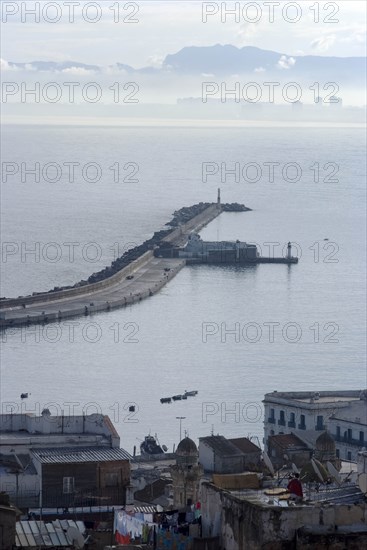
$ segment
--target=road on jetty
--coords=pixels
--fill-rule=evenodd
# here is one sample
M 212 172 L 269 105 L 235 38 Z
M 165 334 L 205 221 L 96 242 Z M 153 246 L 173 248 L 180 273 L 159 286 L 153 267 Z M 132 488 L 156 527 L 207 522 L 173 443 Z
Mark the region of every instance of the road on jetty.
M 128 279 L 124 277 L 121 281 L 96 291 L 78 296 L 74 296 L 46 301 L 24 307 L 19 305 L 2 311 L 5 315 L 5 319 L 0 320 L 2 325 L 7 327 L 28 324 L 59 321 L 66 318 L 79 316 L 126 306 L 140 301 L 144 298 L 151 296 L 158 291 L 184 267 L 186 260 L 157 258 L 151 257 L 133 272 L 133 279 Z

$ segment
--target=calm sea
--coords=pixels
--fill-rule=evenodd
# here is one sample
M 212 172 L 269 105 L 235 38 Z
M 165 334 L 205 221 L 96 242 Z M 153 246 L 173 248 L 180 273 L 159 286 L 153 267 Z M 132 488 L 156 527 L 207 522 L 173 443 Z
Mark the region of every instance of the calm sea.
M 145 128 L 8 126 L 3 129 L 2 228 L 2 296 L 17 296 L 75 282 L 108 265 L 115 256 L 162 228 L 177 208 L 202 201 L 215 201 L 220 186 L 223 202 L 241 202 L 253 209 L 250 213 L 223 214 L 201 232 L 206 239 L 238 239 L 257 243 L 264 255 L 281 255 L 288 240 L 300 258 L 299 265 L 262 265 L 247 268 L 205 266 L 187 267 L 159 294 L 133 307 L 54 325 L 9 331 L 3 335 L 1 370 L 1 396 L 4 408 L 40 412 L 45 405 L 54 413 L 103 412 L 110 415 L 120 433 L 122 446 L 130 452 L 149 431 L 170 448 L 179 441 L 180 428 L 194 439 L 214 432 L 228 436 L 257 436 L 262 442 L 263 424 L 262 398 L 268 391 L 346 389 L 366 387 L 365 340 L 365 133 L 362 129 L 228 128 Z M 162 406 L 158 399 L 192 389 L 200 391 L 196 397 Z M 31 392 L 28 400 L 20 403 L 20 392 Z

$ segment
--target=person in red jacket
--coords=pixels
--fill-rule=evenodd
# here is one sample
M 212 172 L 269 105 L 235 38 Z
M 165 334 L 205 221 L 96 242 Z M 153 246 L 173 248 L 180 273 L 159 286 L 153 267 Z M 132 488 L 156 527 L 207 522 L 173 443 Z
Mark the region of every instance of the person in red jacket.
M 297 501 L 301 501 L 303 497 L 303 491 L 301 482 L 299 478 L 299 474 L 297 473 L 296 473 L 294 478 L 291 479 L 288 484 L 287 488 L 293 498 Z

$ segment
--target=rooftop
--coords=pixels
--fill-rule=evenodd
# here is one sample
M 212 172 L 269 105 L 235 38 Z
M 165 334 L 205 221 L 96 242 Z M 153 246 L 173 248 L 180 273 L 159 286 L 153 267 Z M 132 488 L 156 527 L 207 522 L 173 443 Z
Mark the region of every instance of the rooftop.
M 97 414 L 68 416 L 62 415 L 55 416 L 45 413 L 40 416 L 30 413 L 13 414 L 0 414 L 0 434 L 20 434 L 24 436 L 24 434 L 44 434 L 48 435 L 53 434 L 100 434 L 112 436 L 118 438 L 118 434 L 110 419 L 107 415 Z
M 229 442 L 235 445 L 238 449 L 244 453 L 250 453 L 261 452 L 261 449 L 255 444 L 250 440 L 247 438 L 243 437 L 241 438 L 234 438 L 228 439 Z
M 364 495 L 358 486 L 354 483 L 346 483 L 339 487 L 334 484 L 321 486 L 318 484 L 303 485 L 304 497 L 303 502 L 298 504 L 283 497 L 287 493 L 286 489 L 289 479 L 284 479 L 281 483 L 274 481 L 272 487 L 255 490 L 253 489 L 232 490 L 224 489 L 238 500 L 248 501 L 256 505 L 273 508 L 275 507 L 300 508 L 313 507 L 323 505 L 352 505 L 365 503 L 365 499 Z M 269 494 L 265 494 L 272 489 L 279 491 L 279 495 Z M 215 488 L 215 483 L 206 482 L 211 486 Z M 218 486 L 217 491 L 221 490 Z
M 46 523 L 42 521 L 20 521 L 16 523 L 16 546 L 22 548 L 61 547 L 74 548 L 72 536 L 68 535 L 67 530 L 71 528 L 70 534 L 74 529 L 74 533 L 79 532 L 84 540 L 82 535 L 85 531 L 84 523 L 80 521 L 66 520 L 56 520 L 51 523 Z
M 32 462 L 31 458 L 29 454 L 0 454 L 0 472 L 7 473 L 25 472 L 29 475 L 37 475 L 37 472 Z
M 225 456 L 240 456 L 244 453 L 235 445 L 228 440 L 223 436 L 218 435 L 216 436 L 211 436 L 203 437 L 199 438 L 199 442 L 205 444 L 213 449 L 218 455 Z
M 269 443 L 280 448 L 284 450 L 288 449 L 297 450 L 303 449 L 307 449 L 308 447 L 303 441 L 294 434 L 290 433 L 291 434 L 285 434 L 273 435 L 269 436 Z
M 43 464 L 77 463 L 128 460 L 132 459 L 131 455 L 123 449 L 119 448 L 95 447 L 89 448 L 78 448 L 42 449 L 32 449 L 32 455 Z
M 278 399 L 310 404 L 326 404 L 330 403 L 335 404 L 339 403 L 346 404 L 350 402 L 363 400 L 364 403 L 367 398 L 367 390 L 359 389 L 355 390 L 325 391 L 312 391 L 290 392 L 280 392 L 276 391 L 265 394 L 264 402 L 271 401 L 274 399 Z

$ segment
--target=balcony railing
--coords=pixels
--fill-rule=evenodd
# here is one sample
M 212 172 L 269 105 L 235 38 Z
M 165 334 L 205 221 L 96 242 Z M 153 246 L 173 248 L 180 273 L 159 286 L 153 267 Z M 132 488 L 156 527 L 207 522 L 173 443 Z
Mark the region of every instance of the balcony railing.
M 306 429 L 306 425 L 301 423 L 299 424 L 298 425 L 298 429 L 304 430 Z
M 332 437 L 336 440 L 334 441 L 345 443 L 350 445 L 354 445 L 360 447 L 366 446 L 367 444 L 366 440 L 362 440 L 353 438 L 348 438 L 348 436 L 344 436 L 340 435 L 332 434 Z
M 286 424 L 285 420 L 280 419 L 279 421 L 278 419 L 278 425 L 283 426 L 287 425 Z
M 273 424 L 275 424 L 276 421 L 274 417 L 269 417 L 268 419 L 268 423 Z
M 296 425 L 295 421 L 288 421 L 288 427 L 290 427 L 295 428 L 296 426 Z

